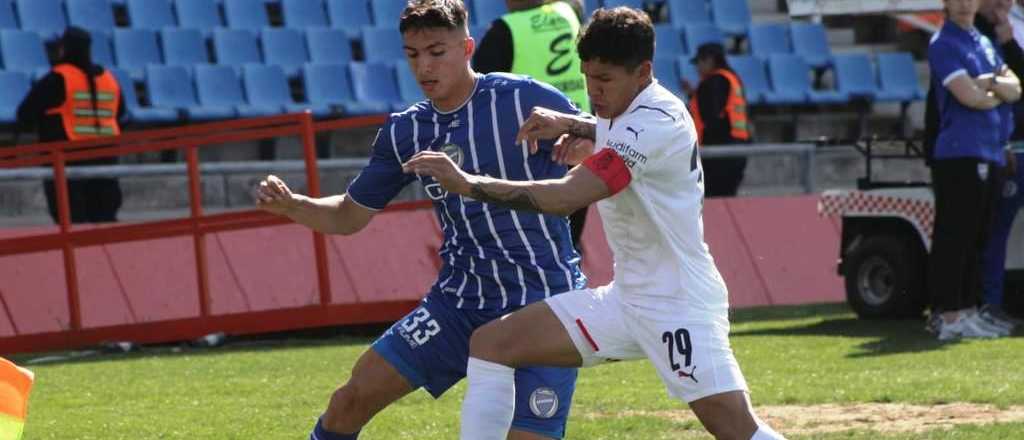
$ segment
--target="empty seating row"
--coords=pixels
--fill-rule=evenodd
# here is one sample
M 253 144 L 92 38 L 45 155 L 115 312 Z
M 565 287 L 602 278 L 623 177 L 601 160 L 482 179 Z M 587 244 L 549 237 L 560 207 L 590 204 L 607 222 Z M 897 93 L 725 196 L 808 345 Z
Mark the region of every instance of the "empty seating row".
M 758 23 L 751 25 L 749 39 L 750 53 L 763 59 L 773 54 L 794 53 L 803 57 L 808 64 L 818 69 L 830 66 L 832 54 L 829 46 L 824 28 L 819 24 L 806 22 L 794 22 L 788 25 L 781 23 Z M 716 42 L 725 45 L 725 35 L 715 25 L 708 23 L 692 23 L 680 27 L 666 23 L 655 25 L 656 46 L 660 54 L 694 54 L 702 44 Z
M 170 27 L 197 29 L 207 34 L 217 27 L 225 27 L 258 31 L 272 24 L 264 3 L 251 0 L 124 0 L 130 28 L 157 30 Z M 70 24 L 96 32 L 109 33 L 117 28 L 111 0 L 0 0 L 0 28 L 29 30 L 39 33 L 46 40 L 55 39 Z M 299 29 L 315 27 L 330 27 L 350 31 L 349 38 L 356 37 L 360 28 L 367 26 L 375 26 L 393 29 L 398 27 L 398 19 L 406 3 L 402 0 L 280 0 L 284 27 Z M 493 20 L 506 12 L 504 0 L 476 0 L 470 8 L 478 26 L 487 26 Z
M 141 105 L 134 83 L 128 72 L 117 68 L 111 69 L 120 83 L 129 121 L 140 124 L 158 124 L 182 121 L 206 121 L 270 115 L 309 110 L 318 118 L 336 115 L 364 115 L 399 111 L 424 98 L 408 66 L 377 63 L 352 63 L 347 64 L 309 64 L 302 67 L 302 82 L 307 102 L 293 102 L 291 89 L 282 69 L 276 66 L 250 64 L 242 66 L 240 75 L 232 66 L 198 65 L 191 70 L 181 66 L 150 65 L 145 67 L 144 86 L 150 106 Z M 30 88 L 30 78 L 23 72 L 0 72 L 0 124 L 15 123 L 17 107 Z
M 877 69 L 872 64 L 869 55 L 857 53 L 835 55 L 835 90 L 814 90 L 811 81 L 811 68 L 802 57 L 792 54 L 774 54 L 769 56 L 766 62 L 758 57 L 746 55 L 728 56 L 727 61 L 743 82 L 745 96 L 749 104 L 789 105 L 810 104 L 841 104 L 856 98 L 879 102 L 907 102 L 924 99 L 924 92 L 919 84 L 910 53 L 892 53 L 881 53 L 877 55 Z M 696 71 L 688 59 L 661 58 L 655 61 L 655 75 L 660 82 L 675 93 L 683 95 L 679 82 L 683 78 L 696 88 L 698 79 Z

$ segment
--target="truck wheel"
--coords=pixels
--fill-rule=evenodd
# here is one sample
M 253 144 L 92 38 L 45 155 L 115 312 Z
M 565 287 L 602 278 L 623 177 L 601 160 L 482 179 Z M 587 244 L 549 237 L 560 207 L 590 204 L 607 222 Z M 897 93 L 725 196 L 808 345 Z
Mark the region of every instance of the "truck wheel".
M 844 259 L 845 272 L 844 276 L 848 303 L 861 318 L 887 318 L 920 317 L 926 303 L 924 295 L 924 277 L 925 269 L 921 252 L 906 240 L 897 236 L 873 236 L 866 239 L 848 252 Z

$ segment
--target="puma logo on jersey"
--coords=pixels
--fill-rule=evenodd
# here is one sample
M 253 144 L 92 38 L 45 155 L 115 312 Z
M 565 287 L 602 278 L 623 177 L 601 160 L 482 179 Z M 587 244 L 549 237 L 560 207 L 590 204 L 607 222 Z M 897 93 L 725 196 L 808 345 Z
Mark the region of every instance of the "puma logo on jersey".
M 692 379 L 695 383 L 699 383 L 699 382 L 694 375 L 696 369 L 696 365 L 694 365 L 692 369 L 688 373 L 682 370 L 677 371 L 678 375 L 681 379 L 683 378 L 687 378 Z
M 636 140 L 638 141 L 639 137 L 639 134 L 645 130 L 641 128 L 639 131 L 627 125 L 626 130 L 634 134 Z

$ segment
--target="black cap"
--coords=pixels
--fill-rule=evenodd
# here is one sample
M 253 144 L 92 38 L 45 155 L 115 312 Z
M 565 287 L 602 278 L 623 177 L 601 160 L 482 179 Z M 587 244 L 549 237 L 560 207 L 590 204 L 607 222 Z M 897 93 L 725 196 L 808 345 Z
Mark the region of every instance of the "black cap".
M 696 55 L 690 59 L 692 64 L 696 64 L 699 60 L 709 58 L 724 59 L 725 53 L 724 47 L 719 43 L 715 43 L 705 43 L 699 46 Z
M 90 47 L 91 41 L 91 36 L 89 32 L 81 28 L 75 26 L 71 26 L 66 29 L 61 38 L 61 43 L 66 47 Z

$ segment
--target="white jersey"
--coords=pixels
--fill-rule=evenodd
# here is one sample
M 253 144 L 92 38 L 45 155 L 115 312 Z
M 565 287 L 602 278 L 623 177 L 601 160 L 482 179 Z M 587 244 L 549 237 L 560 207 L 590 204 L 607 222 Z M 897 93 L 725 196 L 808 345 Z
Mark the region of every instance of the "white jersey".
M 614 260 L 614 280 L 611 287 L 621 295 L 623 303 L 639 308 L 679 314 L 687 321 L 711 321 L 727 325 L 728 299 L 726 286 L 703 239 L 702 209 L 703 205 L 703 173 L 701 168 L 695 127 L 684 103 L 654 80 L 633 101 L 625 112 L 614 120 L 597 119 L 595 155 L 604 149 L 612 149 L 623 159 L 630 171 L 631 179 L 627 187 L 613 196 L 597 203 Z

